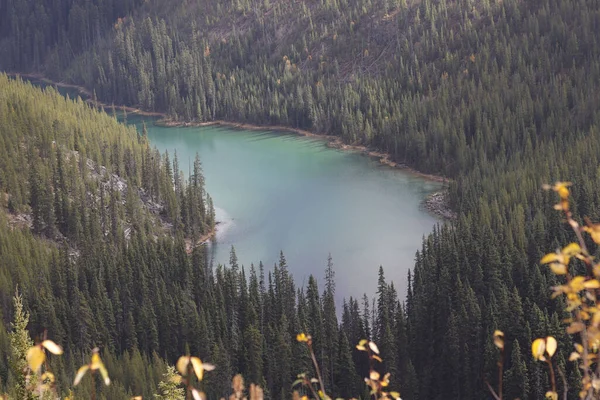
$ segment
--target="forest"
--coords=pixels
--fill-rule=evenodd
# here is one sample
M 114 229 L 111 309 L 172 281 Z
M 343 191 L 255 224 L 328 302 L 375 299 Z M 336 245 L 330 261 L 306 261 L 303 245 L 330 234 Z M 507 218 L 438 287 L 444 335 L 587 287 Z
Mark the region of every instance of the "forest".
M 362 337 L 376 341 L 403 399 L 481 399 L 489 395 L 485 382 L 497 385 L 497 351 L 490 337 L 497 328 L 506 333 L 505 398 L 542 399 L 550 383 L 543 367 L 530 357 L 532 339 L 552 335 L 561 343 L 554 361 L 565 370 L 570 398 L 577 398 L 581 376 L 575 363 L 568 361 L 573 339 L 564 332 L 565 304 L 549 292 L 559 279 L 539 262 L 545 253 L 575 239 L 553 206 L 555 198 L 541 184 L 569 179 L 574 214 L 600 220 L 600 89 L 599 2 L 591 0 L 491 1 L 316 0 L 312 1 L 247 0 L 147 1 L 143 2 L 11 0 L 0 4 L 0 69 L 12 72 L 34 72 L 87 87 L 101 101 L 163 112 L 174 121 L 222 120 L 291 126 L 341 137 L 346 143 L 361 144 L 389 153 L 397 163 L 451 178 L 448 190 L 456 221 L 436 228 L 416 253 L 408 294 L 400 297 L 380 269 L 375 300 L 357 295 L 336 306 L 332 300 L 335 282 L 331 261 L 324 260 L 326 287 L 319 289 L 315 277 L 304 291 L 295 287 L 283 254 L 277 266 L 243 266 L 232 251 L 230 263 L 213 271 L 205 266 L 201 246 L 190 252 L 186 243 L 212 229 L 210 198 L 203 190 L 199 163 L 190 183 L 181 181 L 175 156 L 154 154 L 143 137 L 77 100 L 68 102 L 50 90 L 43 94 L 25 84 L 1 80 L 1 188 L 4 195 L 0 292 L 4 325 L 0 330 L 0 377 L 6 391 L 11 389 L 8 335 L 13 314 L 12 299 L 18 284 L 30 315 L 29 331 L 35 337 L 45 331 L 67 350 L 58 387 L 66 388 L 80 352 L 100 344 L 115 384 L 104 390 L 105 398 L 152 397 L 167 366 L 188 350 L 220 367 L 206 377 L 209 398 L 227 394 L 230 376 L 238 372 L 264 387 L 269 398 L 289 398 L 294 377 L 309 367 L 307 356 L 293 339 L 299 331 L 311 332 L 327 385 L 335 396 L 360 396 L 364 391 L 365 361 L 353 346 Z M 31 229 L 14 229 L 16 216 L 31 211 Z M 138 192 L 116 189 L 120 181 L 137 188 Z M 160 234 L 171 230 L 173 240 Z

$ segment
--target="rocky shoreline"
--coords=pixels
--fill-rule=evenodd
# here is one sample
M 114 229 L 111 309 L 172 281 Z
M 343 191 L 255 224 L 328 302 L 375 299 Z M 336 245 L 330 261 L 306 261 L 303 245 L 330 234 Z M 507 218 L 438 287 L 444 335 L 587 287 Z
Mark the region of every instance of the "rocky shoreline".
M 261 131 L 288 132 L 325 141 L 328 147 L 344 151 L 358 152 L 367 156 L 378 159 L 380 163 L 393 168 L 401 169 L 424 179 L 447 184 L 450 180 L 443 176 L 421 172 L 404 164 L 395 162 L 390 159 L 390 154 L 374 150 L 366 146 L 358 144 L 345 144 L 340 137 L 330 135 L 314 133 L 302 129 L 278 125 L 258 125 L 247 123 L 242 123 L 220 120 L 204 122 L 183 122 L 170 120 L 165 115 L 163 118 L 155 122 L 155 125 L 166 127 L 193 127 L 216 126 L 223 126 L 238 129 Z
M 423 207 L 428 211 L 435 215 L 440 217 L 445 220 L 455 220 L 457 216 L 455 212 L 450 209 L 449 203 L 448 192 L 446 188 L 442 189 L 444 190 L 437 191 L 427 196 L 423 202 Z

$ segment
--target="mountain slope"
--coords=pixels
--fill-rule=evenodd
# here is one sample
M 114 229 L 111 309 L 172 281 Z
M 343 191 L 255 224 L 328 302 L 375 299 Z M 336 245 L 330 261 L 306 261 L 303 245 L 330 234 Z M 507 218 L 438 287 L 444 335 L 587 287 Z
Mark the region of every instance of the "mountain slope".
M 598 8 L 594 2 L 580 1 L 575 8 L 564 2 L 525 3 L 516 1 L 478 2 L 326 1 L 296 2 L 278 1 L 173 1 L 147 2 L 103 32 L 103 39 L 77 49 L 83 55 L 68 58 L 71 71 L 52 74 L 57 78 L 83 83 L 103 100 L 167 112 L 173 118 L 187 120 L 225 119 L 266 124 L 283 124 L 341 136 L 346 142 L 367 144 L 391 153 L 394 159 L 426 171 L 454 175 L 490 161 L 506 162 L 530 140 L 535 150 L 538 140 L 547 140 L 589 127 L 597 121 L 598 94 L 593 85 L 598 80 L 598 46 L 596 36 L 591 34 L 597 24 Z M 48 59 L 47 69 L 50 74 L 57 60 Z
M 515 0 L 471 2 L 311 1 L 199 1 L 147 1 L 101 34 L 101 39 L 58 61 L 48 58 L 40 68 L 54 77 L 84 84 L 102 100 L 164 111 L 173 119 L 200 121 L 222 119 L 294 126 L 340 136 L 349 143 L 363 143 L 391 153 L 395 161 L 454 178 L 449 196 L 458 216 L 454 226 L 436 229 L 418 253 L 405 308 L 397 305 L 395 292 L 381 284 L 380 303 L 395 305 L 371 310 L 378 318 L 372 335 L 393 359 L 385 366 L 395 368 L 401 388 L 409 386 L 407 398 L 438 399 L 478 399 L 487 397 L 484 379 L 495 385 L 497 355 L 490 338 L 496 328 L 506 332 L 506 394 L 512 398 L 543 398 L 548 386 L 542 367 L 528 356 L 531 339 L 552 334 L 561 340 L 556 363 L 565 366 L 571 396 L 578 396 L 579 369 L 566 362 L 572 343 L 560 324 L 565 315 L 561 300 L 550 300 L 547 289 L 557 278 L 539 264 L 541 255 L 573 239 L 552 207 L 554 200 L 540 189 L 542 184 L 559 180 L 571 180 L 576 214 L 599 220 L 600 193 L 599 188 L 600 47 L 595 33 L 600 25 L 600 7 L 597 1 L 544 0 L 532 3 Z M 368 314 L 352 304 L 342 331 L 351 341 L 369 330 L 360 318 Z M 298 324 L 295 320 L 288 330 L 261 331 L 290 354 L 283 344 Z M 284 377 L 266 372 L 270 389 L 281 389 Z M 322 317 L 307 325 L 316 338 L 322 334 Z M 31 67 L 2 57 L 3 68 Z M 279 371 L 278 364 L 265 355 L 265 371 Z M 4 47 L 16 40 L 15 35 L 4 36 Z

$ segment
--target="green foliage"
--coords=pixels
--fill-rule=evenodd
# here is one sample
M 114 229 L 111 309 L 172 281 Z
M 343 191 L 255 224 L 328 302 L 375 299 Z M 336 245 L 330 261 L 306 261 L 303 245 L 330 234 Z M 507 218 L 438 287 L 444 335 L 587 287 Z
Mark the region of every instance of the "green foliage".
M 15 215 L 31 212 L 35 231 L 49 238 L 65 237 L 78 248 L 50 249 L 26 230 L 10 230 L 0 214 L 0 297 L 4 319 L 10 319 L 9 299 L 18 282 L 31 312 L 31 331 L 37 335 L 45 328 L 72 352 L 100 343 L 122 356 L 138 348 L 147 356 L 153 349 L 172 362 L 188 345 L 222 361 L 230 369 L 248 376 L 262 348 L 262 377 L 273 398 L 288 390 L 278 370 L 305 371 L 307 362 L 295 348 L 286 349 L 284 341 L 305 327 L 313 336 L 316 357 L 332 377 L 331 390 L 342 390 L 336 370 L 350 370 L 348 351 L 359 377 L 367 376 L 359 355 L 336 339 L 343 330 L 350 344 L 365 336 L 385 346 L 389 370 L 396 368 L 404 399 L 436 399 L 451 395 L 467 400 L 487 397 L 482 374 L 495 384 L 497 351 L 484 340 L 498 328 L 507 334 L 507 391 L 540 399 L 548 388 L 546 372 L 526 357 L 527 344 L 564 318 L 564 301 L 550 301 L 546 289 L 559 283 L 556 276 L 538 263 L 547 250 L 572 241 L 572 232 L 561 227 L 549 196 L 539 191 L 541 184 L 568 175 L 576 184 L 571 191 L 577 213 L 599 221 L 600 150 L 598 93 L 600 48 L 595 31 L 600 13 L 597 2 L 539 1 L 419 2 L 391 1 L 176 1 L 115 4 L 77 1 L 55 10 L 34 1 L 16 0 L 0 4 L 0 62 L 3 69 L 39 69 L 58 79 L 69 79 L 94 90 L 99 99 L 161 111 L 178 120 L 208 121 L 216 119 L 298 127 L 339 136 L 348 143 L 362 143 L 390 153 L 395 162 L 453 177 L 448 196 L 458 216 L 454 225 L 436 227 L 417 254 L 406 303 L 398 304 L 395 291 L 381 276 L 376 304 L 349 298 L 334 336 L 330 302 L 313 279 L 305 290 L 296 290 L 284 264 L 249 290 L 239 266 L 212 270 L 203 260 L 203 249 L 197 249 L 192 263 L 185 254 L 183 236 L 201 233 L 215 221 L 208 209 L 203 219 L 190 214 L 204 192 L 179 186 L 177 168 L 164 169 L 144 140 L 81 104 L 68 102 L 51 93 L 46 101 L 25 86 L 0 90 L 0 189 L 9 195 L 6 207 Z M 60 148 L 83 152 L 95 165 L 120 174 L 152 200 L 164 203 L 167 219 L 173 221 L 175 239 L 147 240 L 154 235 L 145 207 L 81 175 L 82 168 Z M 564 367 L 572 392 L 582 376 L 570 362 Z M 83 200 L 91 191 L 104 206 L 89 207 Z M 123 238 L 127 229 L 123 216 L 134 225 L 127 247 Z M 568 359 L 569 338 L 554 357 Z M 171 173 L 176 193 L 169 192 Z M 286 357 L 274 360 L 278 348 Z M 52 151 L 53 139 L 61 146 Z
M 171 0 L 163 4 L 128 1 L 115 16 L 115 9 L 91 10 L 80 0 L 65 8 L 72 16 L 81 13 L 83 19 L 100 18 L 96 28 L 90 22 L 83 24 L 96 36 L 100 35 L 106 40 L 61 41 L 55 46 L 45 35 L 46 23 L 32 29 L 31 47 L 43 47 L 60 56 L 40 56 L 41 64 L 32 64 L 60 79 L 68 78 L 83 84 L 101 100 L 166 112 L 172 119 L 204 121 L 218 119 L 263 124 L 291 126 L 341 136 L 346 142 L 370 145 L 390 153 L 393 159 L 427 172 L 438 172 L 454 177 L 491 163 L 498 167 L 510 161 L 519 164 L 555 141 L 563 144 L 596 124 L 597 42 L 591 33 L 599 11 L 595 2 L 581 2 L 574 8 L 563 2 L 522 3 L 515 0 L 477 4 L 416 2 L 409 4 L 385 1 L 319 2 L 307 5 L 303 2 L 231 2 L 224 4 L 211 0 L 193 3 Z M 6 25 L 5 48 L 22 46 L 19 26 Z M 73 28 L 65 18 L 51 18 L 56 10 L 40 9 L 43 21 L 51 21 L 59 31 Z M 32 62 L 8 54 L 5 68 L 31 68 Z M 7 6 L 16 13 L 32 2 L 21 0 Z M 72 67 L 55 70 L 60 64 Z
M 154 395 L 155 400 L 184 400 L 184 389 L 180 387 L 175 380 L 175 378 L 177 375 L 174 367 L 167 367 L 167 372 L 163 375 L 163 379 L 158 385 L 158 389 L 159 393 Z
M 28 350 L 33 346 L 33 342 L 30 337 L 27 328 L 29 321 L 29 315 L 24 309 L 22 296 L 17 292 L 14 296 L 14 321 L 12 324 L 12 330 L 9 335 L 10 339 L 10 360 L 12 373 L 9 382 L 9 386 L 15 399 L 23 400 L 34 399 L 27 386 L 31 384 L 27 379 L 28 373 L 27 374 L 28 366 L 26 358 Z

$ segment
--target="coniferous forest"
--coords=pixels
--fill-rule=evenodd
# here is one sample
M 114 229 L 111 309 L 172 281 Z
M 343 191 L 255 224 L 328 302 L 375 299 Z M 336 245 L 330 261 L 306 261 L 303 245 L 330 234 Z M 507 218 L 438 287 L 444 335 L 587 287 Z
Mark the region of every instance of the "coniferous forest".
M 498 351 L 491 338 L 495 330 L 504 331 L 506 347 L 502 379 L 505 399 L 544 399 L 550 383 L 546 368 L 530 356 L 534 338 L 552 336 L 560 343 L 553 362 L 564 371 L 569 398 L 578 398 L 582 373 L 569 358 L 574 343 L 564 328 L 568 314 L 563 298 L 551 299 L 551 288 L 562 281 L 539 261 L 544 254 L 576 239 L 554 206 L 555 198 L 541 184 L 570 180 L 573 214 L 600 221 L 600 3 L 596 0 L 484 1 L 376 0 L 194 0 L 145 1 L 75 0 L 8 0 L 0 2 L 0 68 L 6 71 L 35 73 L 86 87 L 100 101 L 165 113 L 170 120 L 199 122 L 221 120 L 302 128 L 389 153 L 395 162 L 449 178 L 448 199 L 457 219 L 436 227 L 417 250 L 406 297 L 399 295 L 380 268 L 375 298 L 357 295 L 335 305 L 335 260 L 323 260 L 325 287 L 318 287 L 316 276 L 302 289 L 293 282 L 283 253 L 277 266 L 247 265 L 232 252 L 228 265 L 209 268 L 198 241 L 214 229 L 214 211 L 198 158 L 187 181 L 181 174 L 176 154 L 157 154 L 144 135 L 79 100 L 66 99 L 52 89 L 41 90 L 0 75 L 0 313 L 0 391 L 19 399 L 19 372 L 11 362 L 15 291 L 21 294 L 33 339 L 45 334 L 66 349 L 64 357 L 50 359 L 60 393 L 66 395 L 84 355 L 97 345 L 114 383 L 98 390 L 103 398 L 154 397 L 167 370 L 183 354 L 197 354 L 219 367 L 206 376 L 203 389 L 210 399 L 229 395 L 231 377 L 237 373 L 263 387 L 267 398 L 290 398 L 296 374 L 309 370 L 311 359 L 295 338 L 298 332 L 310 332 L 328 394 L 337 397 L 369 397 L 363 379 L 369 371 L 368 360 L 354 346 L 363 337 L 377 341 L 393 386 L 405 399 L 491 399 L 486 383 L 498 387 Z M 74 393 L 88 399 L 93 385 L 84 380 Z

